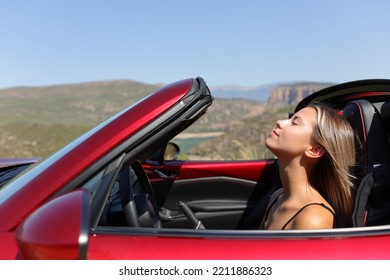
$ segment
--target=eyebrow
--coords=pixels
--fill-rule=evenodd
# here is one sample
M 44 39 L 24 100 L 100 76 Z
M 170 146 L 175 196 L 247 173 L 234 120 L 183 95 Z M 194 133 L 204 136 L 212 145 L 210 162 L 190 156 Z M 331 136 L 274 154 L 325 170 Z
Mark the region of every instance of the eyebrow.
M 299 116 L 294 115 L 292 118 L 292 121 L 299 120 L 301 122 L 303 122 L 303 119 Z

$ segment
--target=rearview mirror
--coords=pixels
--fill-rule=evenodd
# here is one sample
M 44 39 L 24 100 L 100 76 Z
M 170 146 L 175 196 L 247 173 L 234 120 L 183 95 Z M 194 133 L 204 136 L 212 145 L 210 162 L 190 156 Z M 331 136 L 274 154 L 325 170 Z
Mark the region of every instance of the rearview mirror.
M 90 195 L 88 190 L 78 189 L 79 190 L 67 193 L 52 200 L 45 204 L 30 215 L 19 227 L 16 234 L 16 238 L 19 249 L 19 257 L 22 259 L 40 259 L 44 260 L 75 259 L 86 259 L 87 245 L 89 229 L 89 205 Z

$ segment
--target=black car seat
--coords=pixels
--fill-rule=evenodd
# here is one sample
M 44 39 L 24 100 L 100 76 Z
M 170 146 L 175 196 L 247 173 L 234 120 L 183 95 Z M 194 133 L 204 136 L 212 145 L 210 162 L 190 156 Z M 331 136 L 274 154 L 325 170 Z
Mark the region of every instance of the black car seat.
M 249 209 L 246 214 L 244 214 L 237 228 L 240 229 L 261 229 L 262 220 L 266 210 L 270 198 L 274 192 L 278 189 L 282 187 L 282 184 L 280 179 L 279 170 L 279 163 L 277 159 L 275 159 L 273 167 L 272 182 L 260 200 L 256 204 L 255 206 Z
M 387 181 L 390 165 L 390 144 L 388 136 L 388 131 L 385 125 L 380 112 L 385 110 L 384 104 L 376 104 L 376 107 L 370 102 L 366 100 L 357 100 L 347 104 L 344 108 L 343 114 L 350 122 L 356 133 L 359 143 L 357 147 L 357 163 L 355 173 L 358 179 L 356 195 L 353 216 L 353 226 L 365 226 L 380 225 L 390 223 L 390 185 Z

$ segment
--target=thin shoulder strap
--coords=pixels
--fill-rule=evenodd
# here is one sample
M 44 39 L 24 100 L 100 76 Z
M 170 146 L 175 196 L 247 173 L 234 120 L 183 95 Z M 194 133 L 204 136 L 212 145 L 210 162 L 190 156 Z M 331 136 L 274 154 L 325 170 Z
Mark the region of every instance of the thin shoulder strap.
M 335 215 L 335 212 L 330 208 L 324 204 L 322 203 L 311 203 L 304 206 L 288 220 L 282 228 L 283 231 L 287 225 L 297 216 L 307 207 L 313 205 L 317 205 L 321 206 L 329 211 L 333 215 Z

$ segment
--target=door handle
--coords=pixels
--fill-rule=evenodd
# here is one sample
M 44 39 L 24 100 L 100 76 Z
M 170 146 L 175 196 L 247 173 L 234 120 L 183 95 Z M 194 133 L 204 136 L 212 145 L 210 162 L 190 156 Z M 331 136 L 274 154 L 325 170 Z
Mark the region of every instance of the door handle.
M 167 179 L 173 179 L 177 177 L 177 173 L 170 171 L 163 171 L 155 169 L 153 170 L 160 178 Z

